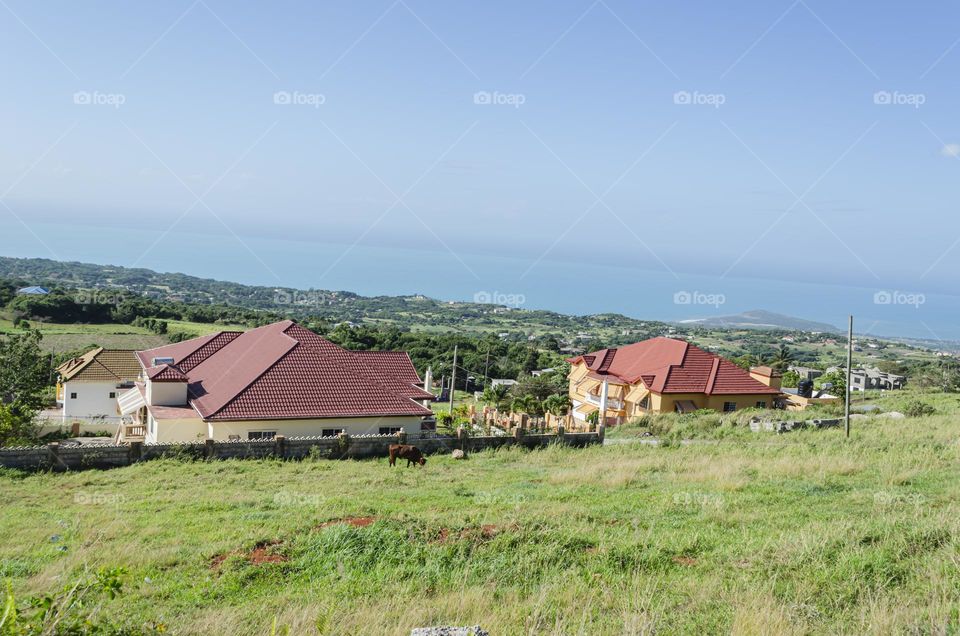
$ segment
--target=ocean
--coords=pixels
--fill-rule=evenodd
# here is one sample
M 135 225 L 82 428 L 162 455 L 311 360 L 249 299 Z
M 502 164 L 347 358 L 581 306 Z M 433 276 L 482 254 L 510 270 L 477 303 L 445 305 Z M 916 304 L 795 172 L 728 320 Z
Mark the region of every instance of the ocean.
M 122 226 L 106 227 L 75 224 L 29 223 L 35 235 L 11 219 L 0 235 L 0 255 L 33 257 L 139 267 L 249 284 L 352 291 L 364 295 L 403 295 L 419 293 L 442 300 L 478 300 L 577 315 L 614 312 L 642 319 L 675 321 L 734 314 L 757 308 L 845 328 L 848 314 L 854 314 L 856 333 L 960 341 L 960 299 L 950 295 L 792 281 L 682 274 L 547 258 L 539 260 L 428 249 L 356 245 L 172 231 L 157 242 L 158 232 Z

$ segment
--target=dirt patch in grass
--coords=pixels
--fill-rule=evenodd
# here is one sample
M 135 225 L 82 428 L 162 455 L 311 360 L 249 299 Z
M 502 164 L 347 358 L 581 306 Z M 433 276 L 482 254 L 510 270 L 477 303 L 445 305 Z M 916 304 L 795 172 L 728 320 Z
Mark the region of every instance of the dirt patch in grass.
M 696 558 L 688 556 L 677 556 L 672 559 L 674 563 L 683 566 L 688 567 L 696 565 L 698 561 Z
M 334 525 L 338 525 L 342 524 L 360 528 L 369 526 L 376 521 L 376 518 L 372 516 L 366 516 L 362 517 L 346 517 L 325 522 L 317 526 L 318 529 L 323 529 Z
M 451 541 L 465 540 L 479 543 L 491 540 L 499 534 L 507 529 L 493 524 L 485 524 L 478 527 L 469 527 L 458 530 L 452 530 L 447 527 L 441 527 L 430 541 L 430 543 L 439 544 L 447 543 Z M 514 528 L 517 526 L 512 526 L 509 528 Z
M 240 550 L 236 550 L 215 555 L 210 561 L 210 569 L 215 570 L 219 570 L 223 563 L 232 556 L 243 556 L 245 560 L 254 565 L 261 565 L 267 563 L 283 563 L 289 561 L 288 557 L 275 551 L 277 547 L 283 545 L 283 541 L 279 540 L 270 540 L 257 543 L 250 551 L 246 552 Z

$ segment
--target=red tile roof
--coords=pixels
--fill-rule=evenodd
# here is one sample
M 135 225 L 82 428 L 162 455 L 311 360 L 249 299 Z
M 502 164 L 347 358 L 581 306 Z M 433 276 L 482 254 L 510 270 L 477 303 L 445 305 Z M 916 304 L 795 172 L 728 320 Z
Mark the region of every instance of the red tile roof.
M 571 363 L 585 363 L 593 373 L 627 384 L 634 384 L 641 380 L 646 387 L 656 393 L 699 393 L 723 395 L 744 394 L 776 394 L 780 392 L 752 378 L 748 372 L 721 357 L 679 339 L 659 337 L 613 349 L 606 349 L 569 359 Z
M 433 396 L 413 385 L 419 378 L 405 353 L 408 369 L 396 351 L 383 356 L 351 353 L 288 320 L 242 332 L 226 332 L 137 353 L 146 369 L 154 358 L 173 358 L 173 365 L 188 377 L 190 403 L 205 420 L 291 419 L 409 415 L 429 416 L 432 411 L 411 400 Z M 401 377 L 394 375 L 392 370 L 400 371 Z
M 184 382 L 188 381 L 187 375 L 178 368 L 167 363 L 145 369 L 146 375 L 150 380 L 158 382 Z

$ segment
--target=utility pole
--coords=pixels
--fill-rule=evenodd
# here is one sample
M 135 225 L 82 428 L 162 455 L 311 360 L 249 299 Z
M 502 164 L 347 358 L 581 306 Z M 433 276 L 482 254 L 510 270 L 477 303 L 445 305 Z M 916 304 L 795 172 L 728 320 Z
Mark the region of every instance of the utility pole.
M 850 314 L 848 325 L 848 340 L 847 361 L 845 391 L 845 434 L 848 439 L 850 435 L 850 410 L 851 388 L 851 379 L 853 340 L 853 316 Z
M 452 416 L 454 405 L 455 383 L 456 374 L 457 358 L 457 346 L 455 343 L 455 347 L 453 357 L 453 364 L 451 376 L 450 398 L 449 401 L 450 412 Z
M 486 353 L 486 358 L 484 374 L 484 388 L 486 388 L 488 384 L 488 376 L 489 362 L 490 350 L 488 345 L 488 350 Z

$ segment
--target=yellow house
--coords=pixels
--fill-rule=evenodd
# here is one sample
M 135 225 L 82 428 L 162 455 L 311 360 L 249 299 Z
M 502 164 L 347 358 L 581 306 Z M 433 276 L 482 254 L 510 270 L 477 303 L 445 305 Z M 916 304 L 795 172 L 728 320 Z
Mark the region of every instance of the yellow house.
M 768 367 L 757 367 L 748 372 L 728 361 L 682 340 L 660 337 L 621 347 L 587 353 L 570 359 L 569 390 L 575 423 L 584 424 L 593 412 L 601 413 L 605 424 L 618 424 L 630 418 L 644 414 L 672 412 L 687 413 L 700 409 L 710 409 L 727 412 L 750 407 L 772 408 L 780 393 L 780 375 Z

